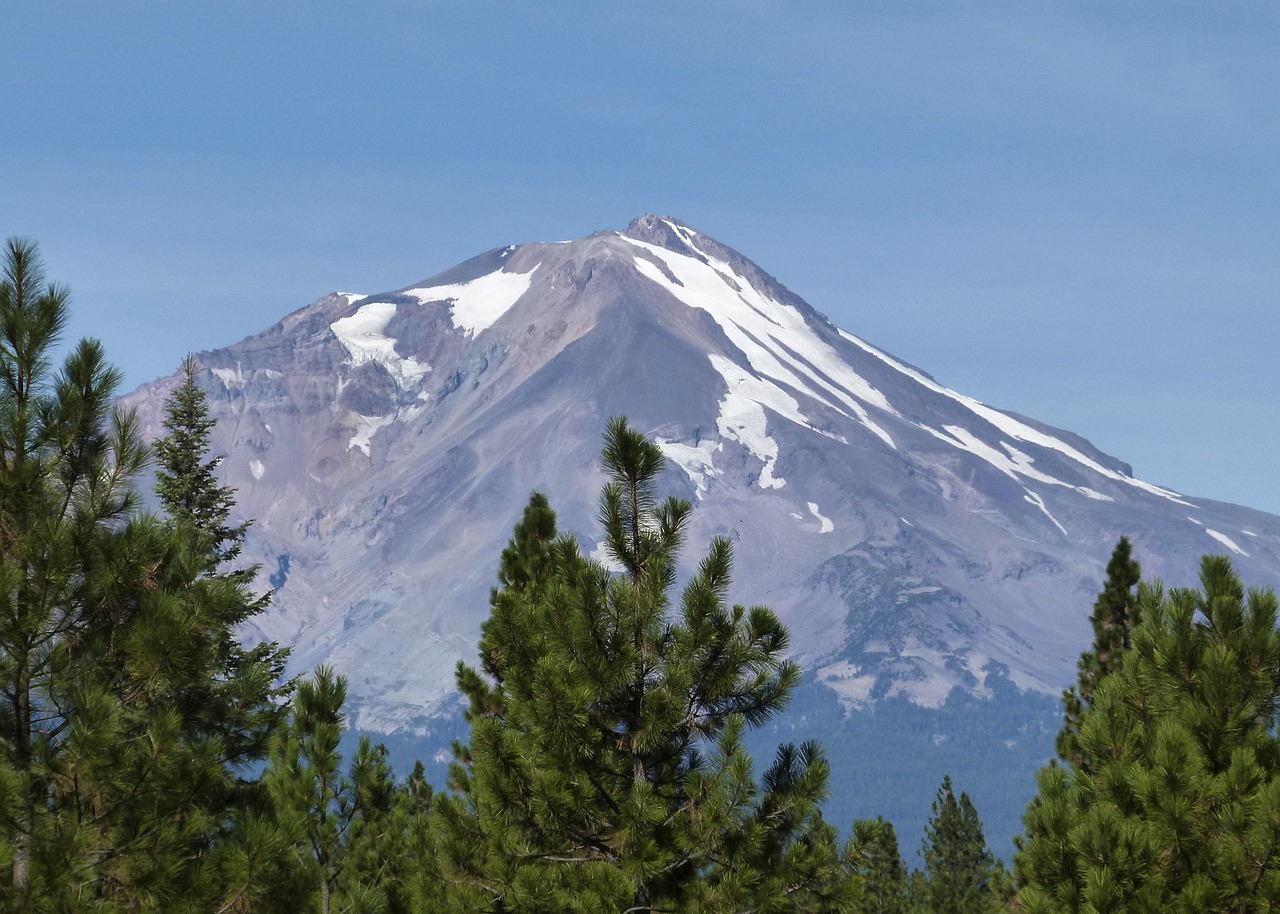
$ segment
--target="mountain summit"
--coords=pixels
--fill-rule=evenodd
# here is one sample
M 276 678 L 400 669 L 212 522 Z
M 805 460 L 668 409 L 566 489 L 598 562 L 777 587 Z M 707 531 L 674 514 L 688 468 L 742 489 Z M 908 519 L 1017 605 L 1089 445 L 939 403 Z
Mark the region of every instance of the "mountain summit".
M 600 550 L 595 515 L 600 434 L 608 416 L 622 414 L 659 443 L 670 462 L 665 484 L 696 502 L 691 542 L 724 533 L 737 544 L 732 600 L 771 605 L 790 627 L 798 659 L 847 711 L 896 697 L 934 708 L 954 694 L 989 695 L 996 682 L 1055 697 L 1072 679 L 1106 558 L 1120 534 L 1129 534 L 1146 573 L 1187 584 L 1203 552 L 1227 552 L 1250 583 L 1280 585 L 1280 517 L 1191 497 L 1145 482 L 1076 435 L 981 404 L 832 323 L 747 258 L 676 219 L 645 215 L 626 227 L 570 242 L 501 247 L 392 293 L 329 295 L 232 347 L 197 355 L 229 481 L 238 488 L 242 513 L 256 519 L 245 554 L 262 562 L 277 593 L 260 633 L 292 645 L 297 671 L 327 662 L 349 677 L 358 726 L 379 730 L 416 729 L 451 708 L 455 660 L 472 660 L 501 550 L 532 489 L 542 490 L 587 551 Z M 156 433 L 173 376 L 142 387 L 129 398 Z

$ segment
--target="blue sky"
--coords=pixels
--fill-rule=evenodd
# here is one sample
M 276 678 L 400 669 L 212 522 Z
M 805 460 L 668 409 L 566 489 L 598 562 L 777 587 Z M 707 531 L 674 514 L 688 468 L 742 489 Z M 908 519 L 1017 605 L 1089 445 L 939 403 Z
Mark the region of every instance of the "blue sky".
M 674 215 L 746 253 L 841 325 L 968 394 L 1084 435 L 1151 481 L 1195 495 L 1280 510 L 1280 7 L 1273 3 L 773 3 L 177 3 L 119 2 L 10 4 L 0 34 L 0 233 L 39 240 L 51 276 L 73 287 L 76 333 L 100 336 L 132 385 L 173 370 L 184 353 L 232 343 L 332 289 L 370 292 L 403 286 L 498 244 L 578 237 L 649 211 Z

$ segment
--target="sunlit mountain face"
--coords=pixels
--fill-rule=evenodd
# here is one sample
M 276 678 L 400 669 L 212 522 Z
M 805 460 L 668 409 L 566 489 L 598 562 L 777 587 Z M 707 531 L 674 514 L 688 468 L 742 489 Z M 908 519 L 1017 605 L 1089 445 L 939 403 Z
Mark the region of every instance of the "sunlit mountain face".
M 573 241 L 502 246 L 396 292 L 330 294 L 232 347 L 196 355 L 217 425 L 214 441 L 243 516 L 256 518 L 244 554 L 262 565 L 261 583 L 276 592 L 253 633 L 291 644 L 296 672 L 327 662 L 349 678 L 352 720 L 361 729 L 418 736 L 428 757 L 444 746 L 437 723 L 457 713 L 454 664 L 472 660 L 501 551 L 532 490 L 544 492 L 584 551 L 603 558 L 596 516 L 600 438 L 607 417 L 621 414 L 659 443 L 668 460 L 664 487 L 695 504 L 684 562 L 692 569 L 712 535 L 728 535 L 736 547 L 732 601 L 775 608 L 792 632 L 792 649 L 809 675 L 779 733 L 811 729 L 843 755 L 932 779 L 927 763 L 966 743 L 954 730 L 972 726 L 995 759 L 990 788 L 1025 775 L 1051 754 L 1054 704 L 1089 639 L 1088 617 L 1112 546 L 1127 533 L 1147 575 L 1191 585 L 1202 553 L 1226 552 L 1248 584 L 1280 585 L 1280 517 L 1202 499 L 1134 478 L 1129 467 L 1078 436 L 976 401 L 833 323 L 745 257 L 675 219 L 646 215 L 625 228 Z M 177 374 L 144 386 L 126 398 L 155 435 Z M 858 813 L 888 812 L 901 800 L 864 787 L 836 785 Z M 870 722 L 913 721 L 919 744 L 875 737 Z M 922 821 L 940 773 L 920 796 Z M 854 733 L 882 744 L 853 746 Z

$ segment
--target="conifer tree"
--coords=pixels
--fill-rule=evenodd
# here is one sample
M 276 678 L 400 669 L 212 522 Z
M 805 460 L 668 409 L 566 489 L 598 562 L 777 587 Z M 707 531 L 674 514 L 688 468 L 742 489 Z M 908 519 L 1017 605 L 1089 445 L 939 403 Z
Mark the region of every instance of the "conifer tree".
M 741 740 L 746 727 L 761 723 L 781 708 L 799 673 L 784 657 L 787 632 L 770 610 L 725 606 L 731 554 L 727 540 L 715 539 L 673 613 L 669 604 L 690 504 L 677 499 L 658 500 L 656 480 L 664 462 L 659 449 L 617 418 L 605 433 L 604 463 L 611 480 L 602 493 L 600 512 L 607 552 L 622 570 L 615 575 L 582 557 L 573 539 L 556 536 L 554 516 L 544 498 L 535 494 L 504 555 L 480 651 L 483 674 L 460 667 L 458 681 L 470 704 L 471 738 L 452 774 L 453 795 L 439 798 L 432 818 L 436 860 L 450 900 L 458 910 L 491 911 L 840 910 L 856 888 L 831 828 L 822 822 L 818 805 L 825 792 L 827 767 L 817 746 L 785 746 L 757 785 Z
M 265 780 L 294 865 L 295 895 L 288 910 L 313 910 L 321 914 L 360 912 L 395 914 L 409 911 L 412 900 L 410 863 L 415 852 L 421 854 L 425 845 L 423 822 L 431 796 L 419 766 L 405 785 L 398 785 L 387 762 L 386 749 L 363 736 L 348 768 L 344 773 L 339 745 L 344 728 L 342 709 L 346 694 L 346 680 L 322 666 L 296 689 L 288 726 L 277 736 Z
M 251 590 L 258 567 L 227 568 L 240 554 L 248 522 L 232 524 L 229 519 L 235 507 L 235 490 L 218 482 L 217 469 L 223 457 L 210 455 L 210 433 L 215 424 L 210 417 L 205 391 L 197 385 L 194 359 L 189 355 L 182 364 L 182 380 L 166 401 L 165 435 L 156 442 L 156 490 L 176 538 L 183 544 L 186 563 L 173 587 L 188 599 L 189 637 L 205 668 L 193 675 L 183 697 L 187 717 L 219 736 L 228 767 L 237 768 L 263 760 L 267 754 L 269 733 L 281 722 L 288 685 L 280 683 L 289 651 L 272 642 L 262 642 L 246 649 L 239 641 L 239 628 L 267 608 L 270 594 L 254 595 Z
M 986 845 L 979 816 L 968 795 L 962 792 L 957 799 L 949 776 L 945 776 L 932 807 L 932 815 L 926 827 L 921 851 L 927 910 L 936 914 L 983 914 L 999 909 L 1001 880 L 1000 868 Z
M 176 522 L 187 524 L 206 538 L 204 545 L 216 565 L 234 560 L 239 554 L 248 522 L 233 525 L 228 522 L 236 501 L 234 488 L 219 483 L 216 471 L 224 458 L 210 455 L 210 434 L 216 423 L 209 415 L 207 395 L 196 382 L 196 367 L 193 355 L 188 355 L 181 365 L 181 381 L 165 402 L 165 435 L 156 442 L 156 492 L 168 515 Z
M 6 246 L 3 278 L 0 282 L 0 862 L 0 894 L 14 910 L 35 909 L 41 899 L 61 894 L 59 884 L 69 879 L 68 864 L 90 857 L 78 844 L 81 836 L 58 821 L 65 792 L 64 748 L 75 735 L 73 724 L 88 724 L 95 709 L 76 701 L 76 676 L 87 668 L 81 643 L 102 621 L 93 591 L 103 584 L 102 567 L 117 563 L 125 536 L 119 529 L 137 503 L 128 481 L 146 461 L 129 416 L 111 412 L 110 399 L 121 375 L 108 365 L 98 342 L 84 339 L 69 354 L 59 375 L 53 376 L 49 360 L 67 321 L 67 291 L 44 281 L 35 245 L 11 239 Z
M 200 910 L 220 895 L 212 859 L 229 822 L 237 766 L 261 754 L 263 701 L 275 685 L 271 662 L 243 668 L 227 649 L 226 628 L 249 599 L 241 583 L 211 577 L 206 553 L 153 518 L 138 514 L 132 480 L 148 459 L 131 417 L 109 407 L 118 376 L 94 341 L 81 341 L 55 377 L 48 361 L 66 320 L 67 293 L 42 281 L 34 245 L 10 241 L 0 295 L 0 899 L 13 910 Z
M 1245 590 L 1225 556 L 1207 556 L 1201 566 L 1201 589 L 1164 590 L 1158 583 L 1141 583 L 1135 608 L 1141 619 L 1122 669 L 1103 678 L 1081 722 L 1078 744 L 1091 766 L 1051 766 L 1040 773 L 1038 796 L 1025 814 L 1026 838 L 1017 859 L 1020 909 L 1029 913 L 1086 911 L 1259 911 L 1280 908 L 1280 742 L 1276 737 L 1277 708 L 1280 703 L 1280 633 L 1276 632 L 1277 600 L 1272 591 Z
M 268 882 L 260 887 L 239 882 L 219 886 L 216 874 L 230 872 L 220 857 L 244 852 L 235 829 L 254 828 L 244 833 L 255 836 L 261 847 L 280 845 L 282 837 L 267 835 L 271 820 L 261 814 L 260 785 L 244 778 L 250 768 L 267 758 L 270 734 L 282 724 L 289 684 L 281 682 L 288 651 L 269 641 L 247 647 L 240 642 L 241 625 L 266 609 L 269 598 L 252 593 L 257 567 L 229 568 L 239 553 L 248 523 L 229 524 L 235 505 L 233 489 L 220 484 L 215 473 L 222 458 L 209 456 L 211 428 L 205 392 L 195 382 L 195 362 L 188 356 L 182 367 L 182 380 L 166 402 L 165 434 L 157 443 L 157 494 L 165 511 L 172 556 L 163 564 L 167 611 L 148 624 L 155 628 L 172 627 L 181 641 L 182 671 L 170 684 L 166 700 L 182 721 L 183 739 L 193 748 L 201 748 L 212 765 L 202 777 L 203 789 L 189 792 L 189 811 L 200 810 L 210 823 L 207 833 L 197 837 L 189 853 L 203 891 L 218 899 L 268 896 L 275 876 L 262 860 L 256 871 Z
M 908 873 L 900 854 L 899 846 L 892 823 L 878 816 L 875 820 L 860 819 L 854 823 L 854 843 L 858 864 L 858 871 L 862 878 L 862 894 L 860 903 L 856 910 L 861 914 L 906 914 Z
M 1078 685 L 1064 692 L 1064 725 L 1057 739 L 1057 751 L 1060 759 L 1080 766 L 1088 761 L 1081 754 L 1078 737 L 1080 722 L 1085 712 L 1092 704 L 1097 687 L 1103 677 L 1122 669 L 1124 653 L 1131 647 L 1132 633 L 1140 621 L 1133 591 L 1141 577 L 1140 565 L 1132 556 L 1132 546 L 1127 537 L 1121 536 L 1107 565 L 1107 579 L 1097 599 L 1090 620 L 1094 630 L 1093 649 L 1083 653 L 1078 663 Z
M 319 913 L 329 914 L 345 861 L 345 836 L 352 823 L 352 785 L 342 772 L 339 745 L 343 729 L 342 708 L 346 693 L 346 680 L 321 665 L 313 677 L 298 684 L 293 699 L 288 728 L 277 737 L 266 779 L 277 814 L 293 846 L 306 884 L 314 887 Z

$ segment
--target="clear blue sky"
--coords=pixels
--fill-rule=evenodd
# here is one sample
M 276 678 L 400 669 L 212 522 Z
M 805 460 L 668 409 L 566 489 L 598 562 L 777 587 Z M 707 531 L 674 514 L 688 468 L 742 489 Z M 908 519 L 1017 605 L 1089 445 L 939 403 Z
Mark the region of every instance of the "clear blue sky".
M 1280 512 L 1280 6 L 1273 2 L 607 3 L 421 2 L 94 2 L 9 3 L 0 18 L 0 233 L 39 240 L 51 275 L 73 287 L 76 333 L 100 336 L 132 385 L 173 370 L 184 353 L 232 343 L 332 289 L 369 292 L 400 287 L 498 244 L 577 237 L 651 211 L 677 216 L 750 256 L 838 323 L 966 393 L 1082 434 L 1156 484 Z

